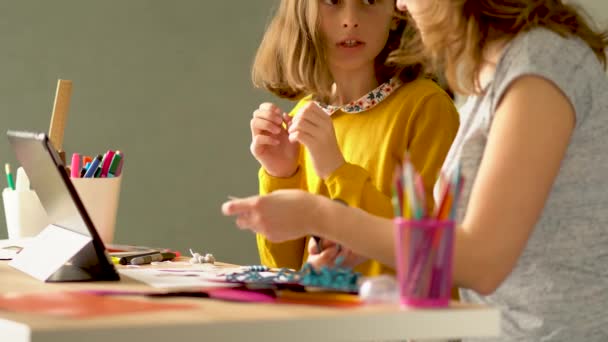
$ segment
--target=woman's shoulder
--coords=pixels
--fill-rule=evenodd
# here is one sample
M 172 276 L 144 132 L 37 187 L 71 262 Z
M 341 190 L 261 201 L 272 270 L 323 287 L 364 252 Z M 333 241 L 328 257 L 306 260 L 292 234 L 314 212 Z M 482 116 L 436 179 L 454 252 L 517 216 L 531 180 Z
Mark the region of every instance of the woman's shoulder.
M 521 33 L 509 42 L 502 57 L 497 66 L 495 81 L 506 87 L 512 80 L 524 74 L 541 76 L 555 83 L 560 87 L 567 87 L 580 86 L 590 78 L 594 78 L 599 74 L 604 75 L 604 68 L 597 56 L 589 45 L 583 40 L 577 36 L 561 34 L 544 27 L 539 27 Z
M 589 62 L 595 60 L 596 63 L 590 63 L 588 67 L 601 67 L 598 59 L 586 42 L 576 36 L 561 34 L 547 28 L 542 27 L 538 27 L 521 33 L 511 40 L 506 47 L 505 54 L 499 64 L 514 67 L 516 64 L 522 67 L 529 66 L 540 68 L 550 68 L 557 69 L 561 68 L 565 65 L 575 66 L 583 62 Z
M 586 43 L 580 38 L 571 34 L 559 33 L 551 29 L 544 27 L 536 27 L 522 32 L 513 39 L 514 45 L 518 45 L 528 51 L 546 51 L 546 49 L 557 50 L 565 48 L 574 48 L 578 50 L 582 47 L 588 47 Z
M 515 80 L 525 75 L 538 76 L 552 83 L 562 91 L 573 105 L 578 116 L 588 112 L 589 96 L 589 89 L 598 88 L 605 88 L 605 78 L 604 68 L 595 54 L 588 44 L 579 37 L 561 34 L 546 28 L 539 27 L 520 34 L 508 43 L 503 54 L 497 66 L 494 78 L 493 106 L 499 103 L 505 92 Z

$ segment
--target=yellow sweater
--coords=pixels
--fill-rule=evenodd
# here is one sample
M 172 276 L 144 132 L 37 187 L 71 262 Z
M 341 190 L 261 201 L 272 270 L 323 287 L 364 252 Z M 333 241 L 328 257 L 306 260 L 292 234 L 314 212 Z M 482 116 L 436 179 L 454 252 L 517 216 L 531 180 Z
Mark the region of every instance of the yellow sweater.
M 459 117 L 451 99 L 440 87 L 430 80 L 420 79 L 403 85 L 373 107 L 361 113 L 346 113 L 339 111 L 331 115 L 338 143 L 346 162 L 324 181 L 316 175 L 311 159 L 306 150 L 302 148 L 299 171 L 289 178 L 272 177 L 261 167 L 259 174 L 260 194 L 266 194 L 278 189 L 297 188 L 313 193 L 343 200 L 350 206 L 360 208 L 374 215 L 390 218 L 394 216 L 391 201 L 392 176 L 396 165 L 402 162 L 405 151 L 409 151 L 410 159 L 422 177 L 427 194 L 431 194 L 437 176 L 458 129 Z M 307 259 L 307 237 L 282 243 L 273 243 L 258 234 L 257 243 L 262 264 L 272 267 L 284 267 L 299 269 Z M 364 275 L 371 276 L 395 271 L 373 260 L 369 260 L 354 269 Z M 308 97 L 299 102 L 290 114 L 295 115 L 299 108 L 312 99 Z M 426 205 L 432 205 L 432 195 L 428 195 L 430 202 Z

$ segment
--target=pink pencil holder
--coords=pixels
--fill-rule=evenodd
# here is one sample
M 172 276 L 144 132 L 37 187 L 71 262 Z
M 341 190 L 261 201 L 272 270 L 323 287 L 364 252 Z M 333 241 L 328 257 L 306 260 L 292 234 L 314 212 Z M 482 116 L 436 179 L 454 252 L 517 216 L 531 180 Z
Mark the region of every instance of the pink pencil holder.
M 451 298 L 454 227 L 454 221 L 443 221 L 434 219 L 414 220 L 406 220 L 402 218 L 394 218 L 395 227 L 396 255 L 397 275 L 402 306 L 415 307 L 438 308 L 448 306 Z

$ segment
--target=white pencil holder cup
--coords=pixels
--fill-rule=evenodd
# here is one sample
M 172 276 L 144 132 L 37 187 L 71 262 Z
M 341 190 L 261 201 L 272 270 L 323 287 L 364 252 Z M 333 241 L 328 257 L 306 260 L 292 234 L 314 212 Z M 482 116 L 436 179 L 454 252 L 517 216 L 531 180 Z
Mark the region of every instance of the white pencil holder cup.
M 41 204 L 35 191 L 31 190 L 18 191 L 7 188 L 5 188 L 2 193 L 8 236 L 10 240 L 33 237 L 39 234 L 43 229 L 49 225 L 49 221 L 45 210 Z
M 122 175 L 121 176 L 110 178 L 71 178 L 72 182 L 78 193 L 94 225 L 104 244 L 112 243 L 114 238 L 117 213 L 119 201 Z

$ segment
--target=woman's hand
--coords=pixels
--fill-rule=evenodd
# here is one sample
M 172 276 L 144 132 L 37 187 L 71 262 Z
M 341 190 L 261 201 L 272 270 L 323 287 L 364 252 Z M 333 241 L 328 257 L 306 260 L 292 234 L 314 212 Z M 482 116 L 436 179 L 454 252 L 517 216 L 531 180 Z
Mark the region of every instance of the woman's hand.
M 300 190 L 278 190 L 264 196 L 256 196 L 228 201 L 222 205 L 223 215 L 236 216 L 236 223 L 239 228 L 251 230 L 264 236 L 272 242 L 282 242 L 314 234 L 311 228 L 320 224 L 321 217 L 319 214 L 321 202 L 331 200 Z

